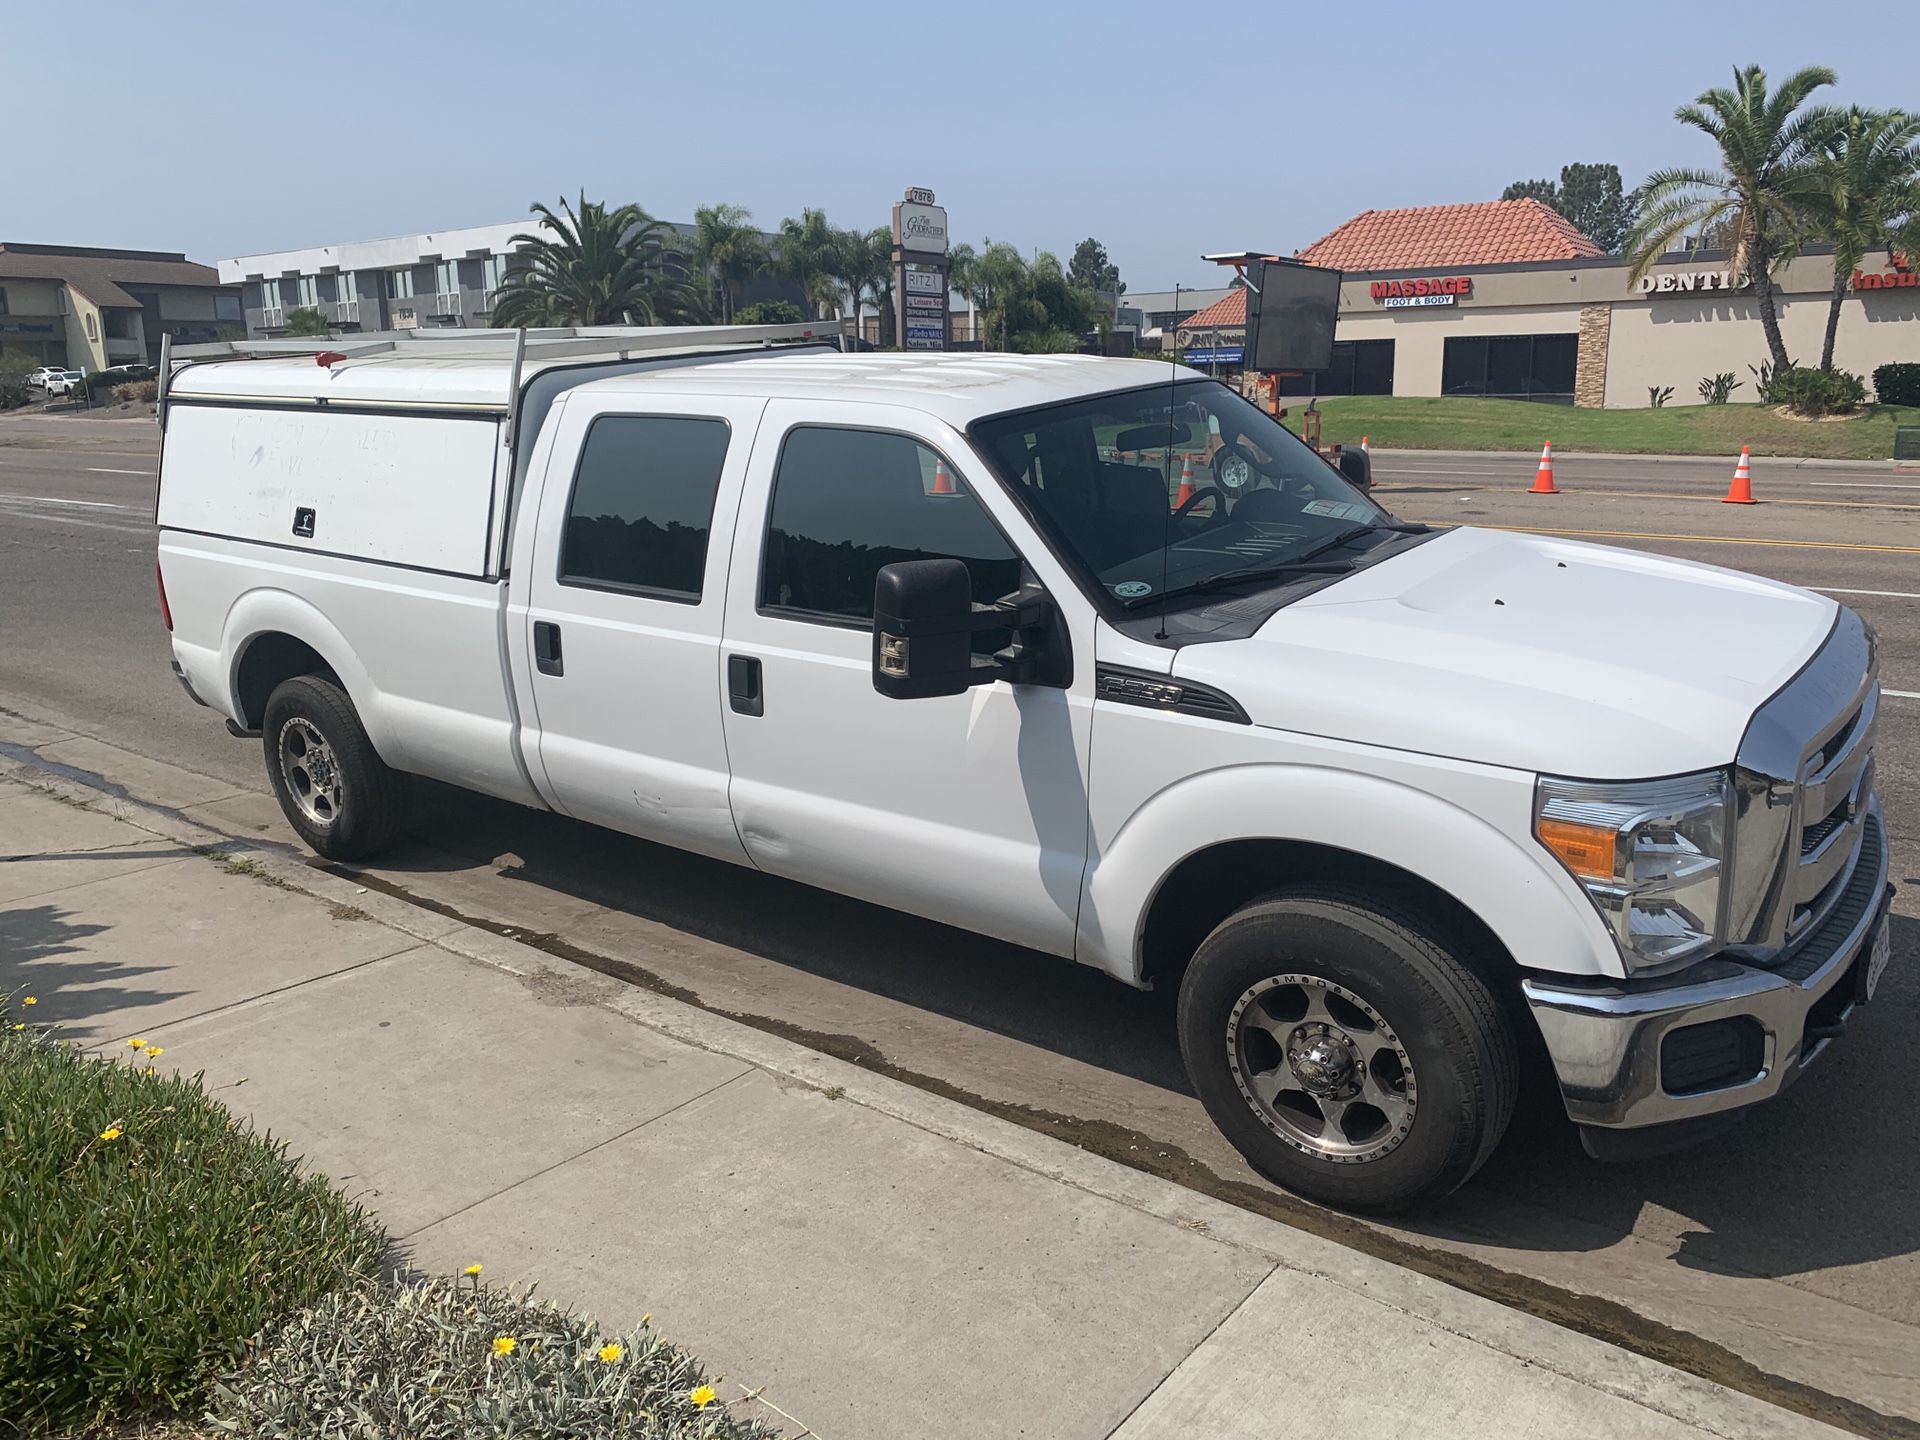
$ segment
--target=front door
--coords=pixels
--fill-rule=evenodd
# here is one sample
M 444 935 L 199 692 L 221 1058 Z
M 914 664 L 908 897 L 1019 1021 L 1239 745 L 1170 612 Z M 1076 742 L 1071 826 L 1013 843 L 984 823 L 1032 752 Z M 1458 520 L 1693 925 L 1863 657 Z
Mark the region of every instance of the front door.
M 531 689 L 531 712 L 523 715 L 524 752 L 539 784 L 558 808 L 577 818 L 721 858 L 746 862 L 729 810 L 727 754 L 720 723 L 720 642 L 731 538 L 743 479 L 763 401 L 676 395 L 672 403 L 634 396 L 573 394 L 560 411 L 550 465 L 541 491 L 525 611 L 513 623 Z
M 962 438 L 929 417 L 893 406 L 772 401 L 761 424 L 736 530 L 723 648 L 729 679 L 725 721 L 734 821 L 756 865 L 778 874 L 1064 955 L 1071 955 L 1087 849 L 1087 778 L 1092 694 L 1091 614 L 1067 611 L 1077 654 L 1070 688 L 986 683 L 955 697 L 899 701 L 878 695 L 871 679 L 872 604 L 876 572 L 895 561 L 952 556 L 968 563 L 977 602 L 1007 594 L 1029 573 L 1069 606 L 1080 599 L 1007 500 L 968 456 Z

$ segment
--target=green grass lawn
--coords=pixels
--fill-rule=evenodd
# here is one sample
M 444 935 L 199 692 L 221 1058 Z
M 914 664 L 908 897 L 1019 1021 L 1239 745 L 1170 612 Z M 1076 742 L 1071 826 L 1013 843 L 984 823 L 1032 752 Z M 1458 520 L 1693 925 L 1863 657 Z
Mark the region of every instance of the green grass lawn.
M 1550 439 L 1558 451 L 1735 456 L 1744 443 L 1757 455 L 1873 460 L 1892 457 L 1895 425 L 1920 425 L 1920 408 L 1877 406 L 1855 418 L 1814 422 L 1787 419 L 1758 404 L 1699 405 L 1627 410 L 1580 409 L 1516 401 L 1465 397 L 1347 397 L 1321 400 L 1323 443 L 1357 444 L 1364 435 L 1374 448 L 1533 451 Z M 1287 424 L 1298 431 L 1305 400 L 1289 397 Z

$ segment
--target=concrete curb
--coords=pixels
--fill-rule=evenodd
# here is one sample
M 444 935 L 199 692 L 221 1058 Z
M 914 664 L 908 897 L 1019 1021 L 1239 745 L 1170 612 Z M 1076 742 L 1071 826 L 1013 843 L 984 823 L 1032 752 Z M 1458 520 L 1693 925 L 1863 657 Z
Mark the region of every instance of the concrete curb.
M 301 862 L 283 851 L 215 831 L 166 808 L 110 793 L 31 762 L 0 754 L 0 776 L 213 855 L 243 856 L 263 882 L 359 912 L 376 923 L 520 978 L 548 976 L 595 983 L 594 1002 L 673 1039 L 820 1090 L 1054 1181 L 1262 1257 L 1274 1267 L 1327 1281 L 1473 1343 L 1727 1440 L 1841 1434 L 1824 1423 L 1308 1232 L 1079 1149 L 1073 1145 L 687 1003 L 628 984 L 608 991 L 602 973 Z
M 1586 451 L 1555 446 L 1555 460 L 1570 458 L 1643 463 L 1654 465 L 1681 464 L 1710 464 L 1723 459 L 1730 468 L 1737 461 L 1738 451 L 1724 457 L 1716 455 L 1684 455 Z M 1419 458 L 1484 459 L 1537 462 L 1539 451 L 1411 449 L 1372 447 L 1369 453 L 1374 457 Z M 1852 460 L 1755 454 L 1754 461 L 1775 467 L 1853 469 L 1880 467 L 1897 468 L 1903 463 L 1892 460 Z

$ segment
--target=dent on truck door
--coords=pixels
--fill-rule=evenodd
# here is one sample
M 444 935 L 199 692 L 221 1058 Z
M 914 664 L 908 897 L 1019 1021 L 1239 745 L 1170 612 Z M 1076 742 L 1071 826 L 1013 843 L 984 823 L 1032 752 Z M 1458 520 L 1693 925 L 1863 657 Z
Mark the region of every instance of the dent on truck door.
M 719 651 L 726 567 L 741 481 L 762 402 L 676 397 L 671 407 L 639 396 L 573 396 L 565 410 L 543 491 L 528 591 L 527 634 L 539 758 L 553 801 L 577 818 L 722 858 L 746 861 L 727 803 L 728 767 L 720 722 Z
M 740 692 L 725 713 L 734 816 L 747 850 L 762 869 L 1061 954 L 1072 953 L 1086 849 L 1091 664 L 1073 690 L 995 682 L 954 697 L 900 701 L 879 696 L 871 679 L 871 607 L 875 572 L 892 561 L 949 555 L 966 561 L 978 599 L 996 598 L 1019 585 L 1023 561 L 957 461 L 921 438 L 872 427 L 900 425 L 896 408 L 774 401 L 768 409 L 737 527 L 724 647 L 730 685 Z

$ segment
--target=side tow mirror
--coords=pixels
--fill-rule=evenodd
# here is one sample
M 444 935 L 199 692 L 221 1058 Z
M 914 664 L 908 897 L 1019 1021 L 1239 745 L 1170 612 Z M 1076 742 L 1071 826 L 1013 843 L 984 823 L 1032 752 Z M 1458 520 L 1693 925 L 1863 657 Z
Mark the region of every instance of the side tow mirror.
M 1371 491 L 1371 460 L 1368 452 L 1350 447 L 1341 449 L 1338 465 L 1339 469 L 1348 482 L 1363 492 Z
M 960 695 L 972 686 L 1004 679 L 1016 684 L 1033 681 L 1039 660 L 1038 649 L 1022 642 L 1022 634 L 1047 625 L 1053 604 L 1038 586 L 1029 586 L 993 606 L 974 606 L 971 578 L 964 561 L 948 558 L 893 563 L 879 569 L 875 584 L 872 673 L 875 690 L 888 698 L 909 699 Z M 975 661 L 972 642 L 976 632 L 1013 631 L 1013 642 L 990 660 Z

